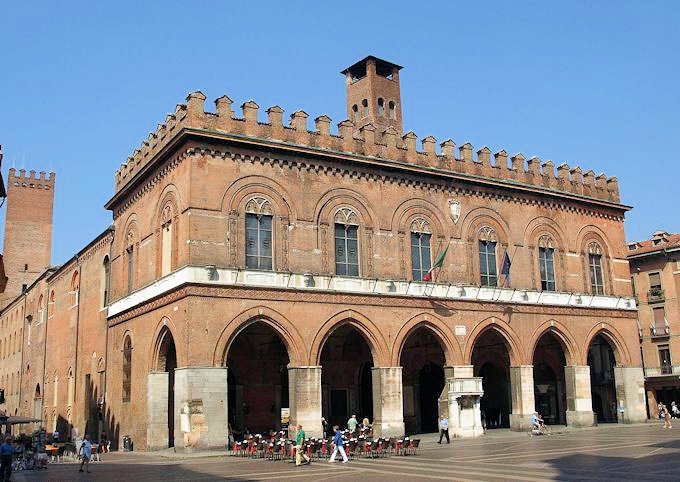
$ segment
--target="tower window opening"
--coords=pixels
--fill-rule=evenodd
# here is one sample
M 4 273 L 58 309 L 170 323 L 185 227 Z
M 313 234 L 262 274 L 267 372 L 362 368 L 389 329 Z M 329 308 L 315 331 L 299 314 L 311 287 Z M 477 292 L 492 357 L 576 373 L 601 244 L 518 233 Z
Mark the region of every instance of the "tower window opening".
M 393 101 L 389 101 L 388 106 L 389 114 L 389 118 L 392 119 L 396 119 L 396 115 L 395 102 Z
M 25 264 L 24 267 L 24 271 L 28 271 L 28 264 Z
M 383 117 L 384 115 L 384 102 L 383 98 L 378 98 L 377 102 L 378 108 L 378 116 Z
M 362 101 L 363 113 L 363 117 L 368 117 L 369 113 L 368 104 L 367 99 L 363 99 Z
M 358 121 L 359 117 L 358 112 L 358 107 L 355 103 L 352 107 L 352 114 L 353 120 L 354 122 Z

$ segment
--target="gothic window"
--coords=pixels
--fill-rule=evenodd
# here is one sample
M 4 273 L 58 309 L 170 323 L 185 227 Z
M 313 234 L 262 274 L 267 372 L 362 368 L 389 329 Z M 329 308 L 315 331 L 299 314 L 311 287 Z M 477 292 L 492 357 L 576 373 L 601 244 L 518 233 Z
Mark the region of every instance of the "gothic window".
M 496 255 L 497 237 L 495 232 L 492 228 L 485 226 L 479 232 L 478 242 L 480 265 L 480 284 L 483 286 L 497 286 L 498 279 Z
M 336 214 L 334 219 L 335 223 L 335 254 L 336 274 L 343 276 L 359 276 L 358 230 L 359 219 L 355 212 L 349 208 L 341 208 Z
M 165 276 L 171 272 L 172 266 L 172 249 L 173 231 L 172 220 L 173 212 L 171 204 L 169 203 L 164 206 L 161 215 L 161 276 Z
M 126 254 L 127 268 L 127 284 L 126 286 L 128 294 L 132 292 L 134 283 L 135 257 L 134 238 L 134 234 L 131 229 L 126 236 L 126 241 L 127 247 L 125 250 Z
M 104 258 L 103 263 L 102 282 L 103 286 L 102 295 L 103 306 L 107 306 L 109 301 L 110 283 L 110 260 L 108 254 Z
M 369 111 L 367 99 L 363 99 L 362 101 L 362 105 L 363 117 L 368 117 L 369 113 Z
M 602 265 L 602 250 L 599 244 L 593 242 L 588 245 L 588 255 L 589 267 L 591 290 L 592 294 L 599 295 L 604 295 L 604 285 Z
M 254 269 L 273 270 L 273 251 L 272 247 L 273 243 L 272 229 L 273 221 L 273 212 L 271 204 L 268 200 L 262 197 L 254 197 L 248 201 L 245 208 L 246 236 L 246 267 Z
M 411 224 L 411 246 L 412 268 L 413 280 L 422 281 L 424 276 L 428 273 L 431 267 L 431 231 L 428 222 L 422 218 L 416 218 Z
M 123 349 L 123 366 L 122 389 L 122 402 L 129 402 L 131 398 L 131 366 L 132 350 L 131 337 L 127 336 L 125 339 Z
M 40 323 L 44 321 L 44 298 L 43 294 L 40 294 L 38 304 L 38 323 Z
M 389 118 L 392 119 L 396 119 L 396 109 L 395 102 L 393 101 L 389 101 L 388 106 L 389 114 Z
M 79 274 L 77 270 L 73 274 L 69 293 L 71 306 L 74 306 L 78 304 L 79 292 Z
M 72 406 L 74 401 L 74 379 L 73 372 L 71 368 L 69 368 L 68 377 L 68 406 Z
M 384 115 L 384 99 L 382 98 L 378 98 L 377 102 L 378 112 L 378 116 L 383 117 Z
M 50 293 L 48 304 L 48 318 L 52 316 L 53 316 L 54 312 L 55 294 L 54 290 L 53 289 Z
M 539 265 L 541 281 L 541 289 L 544 291 L 556 291 L 554 263 L 554 249 L 552 239 L 548 236 L 541 236 L 539 239 Z

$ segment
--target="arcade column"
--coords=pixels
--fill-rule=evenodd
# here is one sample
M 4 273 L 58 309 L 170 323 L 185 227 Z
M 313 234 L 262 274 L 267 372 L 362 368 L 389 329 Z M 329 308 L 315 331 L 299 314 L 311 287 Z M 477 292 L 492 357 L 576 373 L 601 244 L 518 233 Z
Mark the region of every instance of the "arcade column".
M 590 373 L 590 366 L 564 366 L 567 402 L 566 417 L 567 425 L 575 427 L 588 427 L 594 425 L 594 414 L 592 410 L 591 385 Z
M 402 366 L 395 367 L 376 367 L 372 368 L 372 390 L 374 418 L 373 425 L 374 436 L 389 437 L 400 437 L 404 435 L 405 431 L 403 415 L 402 372 Z
M 616 366 L 614 369 L 616 385 L 616 392 L 618 403 L 618 420 L 623 423 L 642 423 L 646 421 L 645 392 L 644 370 L 640 367 L 632 367 Z
M 297 366 L 299 367 L 288 367 L 289 389 L 290 419 L 291 436 L 296 433 L 295 427 L 299 424 L 302 425 L 307 437 L 323 437 L 323 431 L 321 422 L 322 412 L 321 366 Z
M 534 390 L 533 365 L 510 366 L 510 376 L 512 403 L 512 412 L 510 415 L 510 423 L 511 429 L 519 431 L 529 430 L 531 425 L 531 416 L 535 410 Z

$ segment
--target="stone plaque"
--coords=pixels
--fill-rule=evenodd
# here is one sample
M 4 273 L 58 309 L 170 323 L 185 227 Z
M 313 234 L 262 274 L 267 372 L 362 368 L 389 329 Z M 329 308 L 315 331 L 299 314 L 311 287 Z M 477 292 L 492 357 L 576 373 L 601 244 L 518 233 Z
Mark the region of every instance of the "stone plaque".
M 455 335 L 460 336 L 465 336 L 466 334 L 466 327 L 463 325 L 456 325 L 455 328 Z

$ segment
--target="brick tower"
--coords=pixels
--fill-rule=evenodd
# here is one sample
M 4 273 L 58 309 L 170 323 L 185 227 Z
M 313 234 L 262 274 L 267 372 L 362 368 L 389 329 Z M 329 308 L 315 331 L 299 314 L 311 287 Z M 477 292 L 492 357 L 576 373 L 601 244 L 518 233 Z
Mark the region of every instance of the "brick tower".
M 391 126 L 395 128 L 399 136 L 403 133 L 400 93 L 399 71 L 402 67 L 373 56 L 369 56 L 340 72 L 346 76 L 346 93 L 348 118 L 354 122 L 356 129 L 370 123 L 381 133 Z
M 35 171 L 26 172 L 23 168 L 18 173 L 11 167 L 7 181 L 7 205 L 5 225 L 3 255 L 6 274 L 8 281 L 4 292 L 0 296 L 0 307 L 6 305 L 8 301 L 19 295 L 26 286 L 30 285 L 43 270 L 50 265 L 55 174 L 51 172 L 48 178 L 43 171 L 37 177 Z

